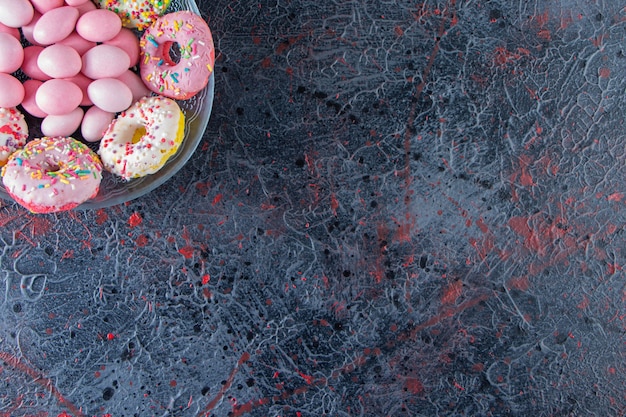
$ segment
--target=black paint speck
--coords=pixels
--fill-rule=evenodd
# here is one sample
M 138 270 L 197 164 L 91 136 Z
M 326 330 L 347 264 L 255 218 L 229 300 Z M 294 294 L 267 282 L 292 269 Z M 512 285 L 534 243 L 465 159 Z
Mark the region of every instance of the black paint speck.
M 110 400 L 113 397 L 114 393 L 114 389 L 110 387 L 108 387 L 103 390 L 102 398 L 106 401 Z

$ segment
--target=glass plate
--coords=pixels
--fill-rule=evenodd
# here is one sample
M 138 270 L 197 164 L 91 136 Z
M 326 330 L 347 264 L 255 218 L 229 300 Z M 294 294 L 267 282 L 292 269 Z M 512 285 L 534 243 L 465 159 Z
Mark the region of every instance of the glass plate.
M 77 207 L 76 209 L 97 209 L 124 203 L 140 197 L 159 187 L 173 176 L 184 166 L 195 151 L 202 138 L 210 117 L 214 95 L 214 75 L 211 74 L 208 84 L 203 90 L 190 99 L 182 101 L 177 101 L 185 115 L 185 137 L 178 150 L 159 171 L 151 175 L 126 181 L 108 172 L 104 171 L 98 195 Z M 167 12 L 188 10 L 200 15 L 200 12 L 194 0 L 172 0 Z M 39 124 L 25 113 L 30 129 L 36 135 L 40 133 L 38 125 L 30 126 L 34 122 Z M 4 188 L 0 181 L 0 198 L 10 201 L 13 201 Z M 98 144 L 88 144 L 92 149 L 97 150 Z M 31 138 L 36 137 L 31 133 Z

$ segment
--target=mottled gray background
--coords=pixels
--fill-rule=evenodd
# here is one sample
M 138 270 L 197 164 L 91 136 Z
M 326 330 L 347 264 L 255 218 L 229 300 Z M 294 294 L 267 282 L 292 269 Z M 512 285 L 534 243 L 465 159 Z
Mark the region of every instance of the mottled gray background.
M 0 207 L 0 283 L 0 416 L 9 416 L 251 416 L 625 416 L 626 337 L 625 236 L 626 203 L 624 122 L 626 12 L 622 1 L 335 0 L 199 1 L 199 6 L 213 31 L 217 49 L 215 106 L 205 136 L 189 163 L 174 177 L 151 194 L 115 208 L 36 216 L 7 201 Z

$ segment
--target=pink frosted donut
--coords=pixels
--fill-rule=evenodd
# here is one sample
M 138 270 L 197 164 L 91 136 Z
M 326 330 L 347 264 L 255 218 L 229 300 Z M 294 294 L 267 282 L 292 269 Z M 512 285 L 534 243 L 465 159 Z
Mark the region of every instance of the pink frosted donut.
M 73 209 L 85 201 L 94 197 L 98 192 L 102 176 L 102 165 L 98 156 L 85 145 L 70 137 L 44 137 L 27 143 L 25 147 L 13 153 L 6 164 L 2 169 L 2 180 L 8 194 L 18 203 L 34 213 L 50 213 Z
M 215 55 L 214 45 L 211 32 L 207 24 L 200 16 L 189 11 L 180 11 L 167 14 L 157 19 L 144 33 L 140 41 L 141 52 L 140 63 L 140 75 L 145 84 L 154 92 L 174 99 L 185 100 L 195 95 L 205 87 L 213 70 Z M 170 57 L 170 50 L 174 47 L 178 47 L 181 59 L 177 62 Z

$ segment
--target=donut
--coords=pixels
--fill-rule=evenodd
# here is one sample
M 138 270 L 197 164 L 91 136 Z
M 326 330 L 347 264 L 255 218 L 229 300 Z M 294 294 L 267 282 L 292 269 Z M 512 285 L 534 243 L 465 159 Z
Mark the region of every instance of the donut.
M 97 155 L 85 145 L 71 137 L 43 137 L 29 142 L 21 149 L 11 154 L 6 164 L 2 169 L 2 180 L 7 193 L 18 203 L 34 213 L 51 213 L 73 209 L 87 200 L 96 196 L 98 192 L 102 176 L 102 164 Z
M 158 94 L 178 100 L 185 100 L 195 95 L 205 87 L 213 70 L 215 58 L 215 51 L 211 32 L 206 22 L 198 15 L 189 11 L 179 11 L 167 14 L 159 18 L 144 32 L 140 41 L 141 54 L 140 59 L 140 74 L 143 81 L 150 90 Z M 169 55 L 173 48 L 179 51 L 179 58 L 178 62 Z
M 0 107 L 0 166 L 5 165 L 10 155 L 16 150 L 24 146 L 28 138 L 29 131 L 28 126 L 23 114 L 15 108 L 4 108 Z
M 185 117 L 179 106 L 174 100 L 160 96 L 151 96 L 142 98 L 125 111 L 119 114 L 109 125 L 100 142 L 98 153 L 106 170 L 121 177 L 126 180 L 145 176 L 157 172 L 178 149 L 183 139 Z
M 172 0 L 93 0 L 99 8 L 111 10 L 119 15 L 122 21 L 123 26 L 129 28 L 134 28 L 143 30 L 158 18 L 164 14 L 171 1 Z

